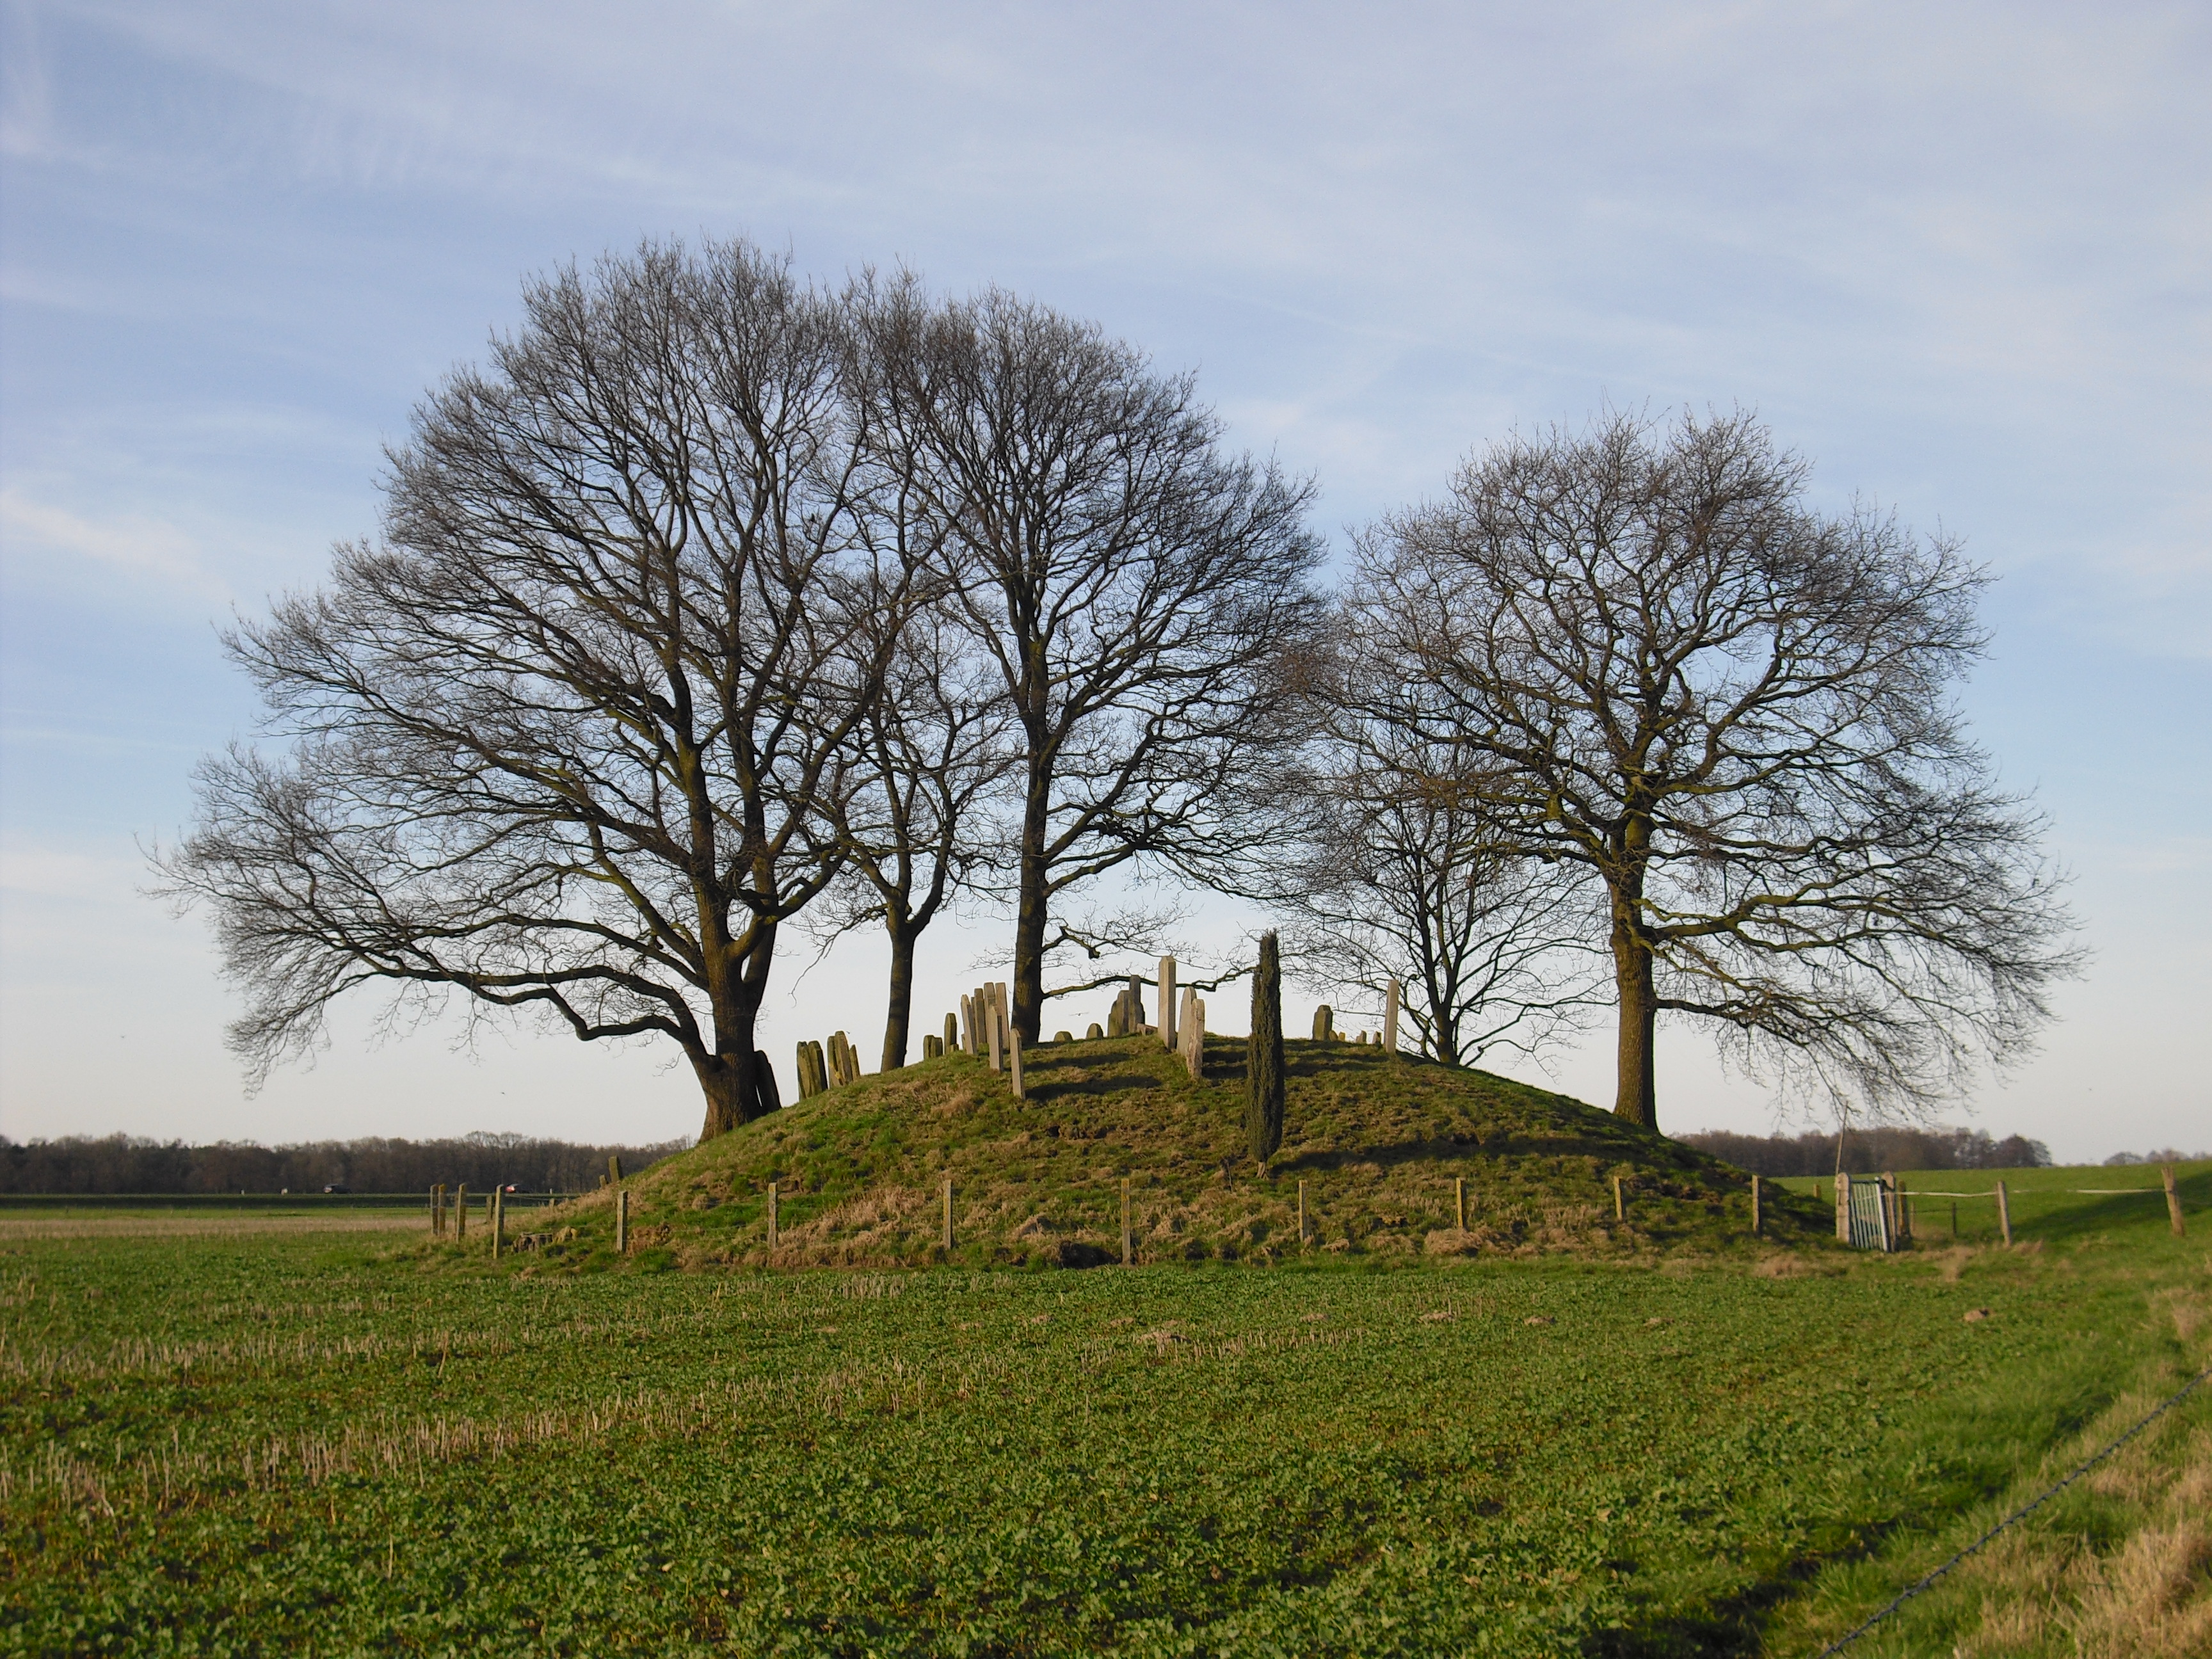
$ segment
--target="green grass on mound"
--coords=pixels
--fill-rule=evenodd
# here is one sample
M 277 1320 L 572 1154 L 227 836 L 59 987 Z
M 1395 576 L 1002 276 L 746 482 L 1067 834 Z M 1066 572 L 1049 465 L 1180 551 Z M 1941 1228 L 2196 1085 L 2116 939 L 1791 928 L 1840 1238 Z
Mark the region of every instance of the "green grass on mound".
M 1288 1043 L 1289 1095 L 1285 1146 L 1264 1170 L 1245 1152 L 1242 1123 L 1243 1043 L 1211 1041 L 1203 1085 L 1153 1038 L 1127 1037 L 1046 1046 L 1029 1052 L 1022 1101 L 1006 1076 L 963 1054 L 936 1060 L 835 1089 L 658 1164 L 631 1182 L 631 1267 L 1097 1265 L 1121 1259 L 1121 1183 L 1128 1181 L 1139 1262 L 1569 1254 L 1615 1258 L 1800 1244 L 1831 1231 L 1825 1203 L 1778 1196 L 1767 1205 L 1764 1241 L 1750 1236 L 1749 1178 L 1729 1166 L 1571 1098 L 1484 1073 L 1387 1057 L 1378 1049 L 1337 1042 Z M 523 1270 L 607 1264 L 612 1241 L 612 1197 L 604 1192 L 531 1219 Z M 942 1184 L 954 1182 L 954 1247 L 942 1246 Z M 768 1250 L 767 1188 L 779 1188 L 779 1247 Z M 1626 1219 L 1613 1215 L 1614 1177 L 1624 1180 Z M 1458 1225 L 1456 1180 L 1467 1181 L 1467 1225 Z M 1302 1244 L 1297 1215 L 1304 1184 L 1308 1232 Z

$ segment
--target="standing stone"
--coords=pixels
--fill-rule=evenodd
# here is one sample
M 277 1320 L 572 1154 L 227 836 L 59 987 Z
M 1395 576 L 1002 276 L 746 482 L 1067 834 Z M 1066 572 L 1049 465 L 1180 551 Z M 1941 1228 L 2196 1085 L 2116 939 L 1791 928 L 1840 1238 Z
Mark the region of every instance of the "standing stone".
M 1335 1035 L 1333 1021 L 1333 1010 L 1330 1005 L 1324 1004 L 1318 1006 L 1313 1019 L 1312 1036 L 1315 1042 L 1332 1041 Z
M 1278 937 L 1272 930 L 1261 938 L 1259 966 L 1254 978 L 1250 1034 L 1248 1040 L 1246 1124 L 1249 1150 L 1255 1161 L 1265 1164 L 1281 1146 L 1286 1100 L 1281 1005 L 1281 979 Z
M 1099 1040 L 1108 1035 L 1097 1022 L 1091 1022 L 1087 1027 L 1085 1034 L 1085 1041 Z
M 994 1073 L 1003 1069 L 1000 1024 L 994 1002 L 995 998 L 987 992 L 984 1023 L 988 1040 L 989 1067 Z
M 1202 1082 L 1204 1079 L 1204 1050 L 1206 1030 L 1206 1005 L 1194 989 L 1185 991 L 1185 1005 L 1179 1021 L 1183 1059 L 1194 1082 Z
M 1159 1033 L 1164 1048 L 1173 1053 L 1177 1048 L 1176 1000 L 1177 965 L 1173 956 L 1164 956 L 1160 960 L 1158 982 Z
M 958 1038 L 958 1022 L 956 1015 L 949 1013 L 945 1017 L 945 1030 L 939 1052 L 943 1054 L 956 1051 L 959 1046 Z
M 1384 1023 L 1381 1041 L 1385 1051 L 1394 1056 L 1397 1054 L 1401 985 L 1395 978 L 1388 981 L 1386 988 Z

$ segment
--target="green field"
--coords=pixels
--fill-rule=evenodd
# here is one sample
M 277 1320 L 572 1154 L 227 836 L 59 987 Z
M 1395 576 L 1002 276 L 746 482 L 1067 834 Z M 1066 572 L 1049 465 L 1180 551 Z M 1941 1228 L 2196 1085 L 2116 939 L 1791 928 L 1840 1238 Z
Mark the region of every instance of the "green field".
M 2076 1228 L 2016 1249 L 1941 1247 L 1879 1261 L 1808 1244 L 1793 1252 L 1452 1261 L 1316 1255 L 1273 1266 L 1174 1263 L 1126 1270 L 679 1271 L 664 1249 L 606 1272 L 542 1273 L 339 1217 L 77 1222 L 0 1217 L 0 1651 L 28 1653 L 1808 1654 L 2205 1361 L 2212 1326 L 2205 1231 L 2212 1169 L 2187 1172 L 2191 1237 L 2168 1237 L 2162 1206 Z M 2212 1400 L 2200 1394 L 2106 1471 L 2044 1512 L 1980 1577 L 1963 1572 L 1853 1654 L 2098 1652 L 2056 1624 L 1990 1645 L 1992 1613 L 2042 1592 L 2015 1570 L 2028 1542 L 2075 1562 L 2121 1561 L 2191 1468 L 2212 1483 Z M 2175 1620 L 2212 1606 L 2184 1583 Z M 2113 1652 L 2157 1651 L 2140 1627 Z
M 2014 1242 L 2069 1242 L 2139 1225 L 2166 1224 L 2166 1212 L 2159 1165 L 1905 1171 L 1898 1177 L 1908 1195 L 1914 1233 L 1923 1247 L 1957 1243 L 1990 1243 L 2001 1237 L 1995 1186 L 2004 1183 Z M 1792 1177 L 1774 1183 L 1800 1195 L 1832 1206 L 1834 1188 L 1832 1177 Z M 2175 1166 L 2186 1194 L 2212 1175 L 2212 1164 L 2196 1162 Z

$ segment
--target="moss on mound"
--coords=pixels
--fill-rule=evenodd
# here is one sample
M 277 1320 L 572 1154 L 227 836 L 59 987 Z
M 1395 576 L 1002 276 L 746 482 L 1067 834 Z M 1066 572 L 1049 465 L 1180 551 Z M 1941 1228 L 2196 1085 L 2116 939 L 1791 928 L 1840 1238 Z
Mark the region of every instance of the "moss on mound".
M 1580 1102 L 1478 1071 L 1452 1069 L 1340 1042 L 1290 1042 L 1285 1145 L 1265 1170 L 1243 1152 L 1243 1042 L 1210 1039 L 1203 1085 L 1152 1036 L 1129 1036 L 1049 1045 L 1025 1054 L 1025 1101 L 983 1062 L 957 1054 L 838 1087 L 656 1164 L 631 1182 L 630 1244 L 635 1265 L 909 1266 L 927 1264 L 1090 1266 L 1120 1260 L 1121 1182 L 1128 1181 L 1139 1261 L 1564 1253 L 1619 1258 L 1682 1250 L 1751 1249 L 1748 1177 L 1724 1164 Z M 605 1190 L 544 1214 L 516 1259 L 525 1269 L 604 1263 L 611 1243 L 612 1195 Z M 1765 1245 L 1803 1243 L 1827 1231 L 1825 1211 L 1768 1188 Z M 942 1246 L 942 1183 L 954 1182 L 954 1244 Z M 767 1189 L 778 1186 L 779 1245 L 769 1252 Z M 1623 1179 L 1628 1217 L 1613 1217 L 1613 1177 Z M 1455 1181 L 1467 1182 L 1467 1226 L 1457 1225 Z M 1300 1243 L 1297 1209 L 1304 1183 L 1308 1239 Z

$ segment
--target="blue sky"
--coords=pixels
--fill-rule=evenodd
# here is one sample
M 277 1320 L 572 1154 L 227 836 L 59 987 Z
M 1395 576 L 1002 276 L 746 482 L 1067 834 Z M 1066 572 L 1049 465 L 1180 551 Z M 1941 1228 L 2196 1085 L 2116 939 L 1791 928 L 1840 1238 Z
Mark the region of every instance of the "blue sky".
M 647 236 L 748 234 L 824 276 L 904 260 L 951 289 L 996 282 L 1091 317 L 1200 376 L 1239 442 L 1318 475 L 1329 535 L 1438 489 L 1458 457 L 1503 432 L 1617 404 L 1750 404 L 1816 464 L 1826 500 L 1863 495 L 1959 534 L 2002 578 L 1988 607 L 1996 643 L 1965 700 L 2008 781 L 2039 791 L 2097 959 L 2036 1057 L 1953 1115 L 2084 1158 L 2170 1143 L 2209 1146 L 2212 623 L 2211 21 L 2202 8 L 1835 4 L 1214 6 L 171 3 L 5 5 L 0 28 L 0 1131 L 276 1138 L 515 1128 L 597 1138 L 690 1133 L 701 1114 L 690 1080 L 651 1050 L 605 1052 L 532 1032 L 379 1031 L 372 1002 L 347 1011 L 323 1060 L 246 1098 L 219 1038 L 230 1004 L 201 926 L 145 899 L 142 845 L 185 821 L 195 757 L 252 727 L 252 702 L 214 645 L 221 620 L 319 578 L 331 541 L 373 529 L 380 457 L 424 387 L 513 321 L 524 275 Z M 845 1026 L 871 1054 L 880 1032 L 880 951 L 865 941 L 778 971 L 763 1046 Z M 1663 1048 L 1662 1123 L 1765 1128 L 1774 1103 L 1683 1031 Z M 1003 921 L 984 915 L 924 951 L 922 1008 L 937 1011 L 1006 945 Z M 1559 1085 L 1609 1100 L 1604 1041 L 1556 1060 Z M 1216 909 L 1193 924 L 1225 941 L 1239 919 Z

